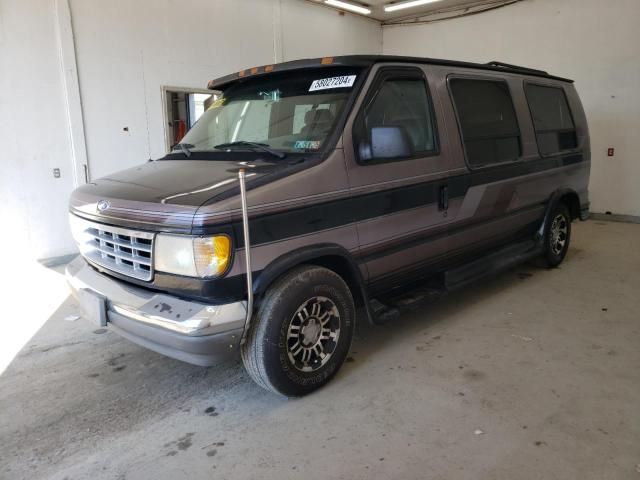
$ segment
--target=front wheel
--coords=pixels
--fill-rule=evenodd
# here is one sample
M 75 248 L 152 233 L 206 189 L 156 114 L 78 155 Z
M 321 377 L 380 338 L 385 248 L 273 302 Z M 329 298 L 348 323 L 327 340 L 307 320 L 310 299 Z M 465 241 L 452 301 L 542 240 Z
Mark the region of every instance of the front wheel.
M 355 317 L 355 308 L 349 288 L 342 278 L 332 271 L 321 267 L 305 265 L 294 269 L 286 274 L 269 288 L 256 314 L 241 350 L 243 362 L 252 379 L 262 387 L 284 396 L 293 397 L 305 395 L 329 382 L 344 362 L 352 340 Z
M 557 267 L 564 259 L 568 250 L 571 236 L 571 215 L 568 208 L 564 203 L 560 203 L 555 208 L 548 220 L 544 241 L 544 261 L 548 267 Z

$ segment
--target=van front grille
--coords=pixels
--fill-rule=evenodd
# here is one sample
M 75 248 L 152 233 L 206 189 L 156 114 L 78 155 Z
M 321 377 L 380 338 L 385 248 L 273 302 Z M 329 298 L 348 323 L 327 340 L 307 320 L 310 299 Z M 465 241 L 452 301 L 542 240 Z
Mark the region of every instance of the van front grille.
M 137 231 L 90 222 L 72 216 L 71 221 L 73 234 L 82 255 L 89 261 L 120 274 L 146 281 L 151 280 L 153 275 L 153 247 L 154 233 Z

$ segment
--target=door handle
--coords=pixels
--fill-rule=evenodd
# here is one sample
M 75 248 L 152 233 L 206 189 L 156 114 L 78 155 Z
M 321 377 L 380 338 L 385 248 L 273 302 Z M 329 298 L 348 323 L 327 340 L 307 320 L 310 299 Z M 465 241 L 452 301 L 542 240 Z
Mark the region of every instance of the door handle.
M 438 203 L 439 210 L 448 210 L 449 200 L 448 190 L 448 186 L 446 185 L 441 185 L 439 191 L 439 205 Z

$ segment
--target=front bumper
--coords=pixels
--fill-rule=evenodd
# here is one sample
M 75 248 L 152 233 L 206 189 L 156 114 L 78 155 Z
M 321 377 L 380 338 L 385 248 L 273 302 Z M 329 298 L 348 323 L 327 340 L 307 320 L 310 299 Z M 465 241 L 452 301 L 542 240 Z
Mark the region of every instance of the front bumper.
M 246 301 L 220 305 L 208 305 L 150 291 L 130 285 L 94 271 L 81 256 L 66 266 L 66 276 L 73 294 L 86 314 L 99 324 L 105 324 L 115 332 L 133 342 L 162 354 L 190 363 L 203 366 L 211 366 L 237 353 L 243 331 L 246 315 Z M 104 307 L 101 314 L 95 308 L 97 299 L 104 298 Z

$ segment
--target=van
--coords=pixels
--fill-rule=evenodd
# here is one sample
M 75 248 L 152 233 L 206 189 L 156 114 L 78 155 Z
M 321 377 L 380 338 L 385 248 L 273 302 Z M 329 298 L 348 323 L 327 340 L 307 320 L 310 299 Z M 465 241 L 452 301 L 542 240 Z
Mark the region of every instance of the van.
M 357 317 L 373 323 L 393 322 L 408 298 L 432 298 L 535 257 L 553 268 L 562 262 L 570 244 L 572 220 L 587 218 L 590 150 L 587 120 L 573 82 L 541 71 L 497 62 L 485 64 L 393 56 L 345 56 L 303 60 L 253 68 L 210 81 L 208 87 L 218 96 L 193 128 L 166 156 L 92 182 L 75 190 L 70 201 L 70 224 L 81 255 L 67 267 L 67 280 L 89 319 L 144 347 L 188 363 L 207 367 L 239 353 L 250 376 L 262 387 L 285 396 L 302 396 L 329 382 L 347 358 Z

